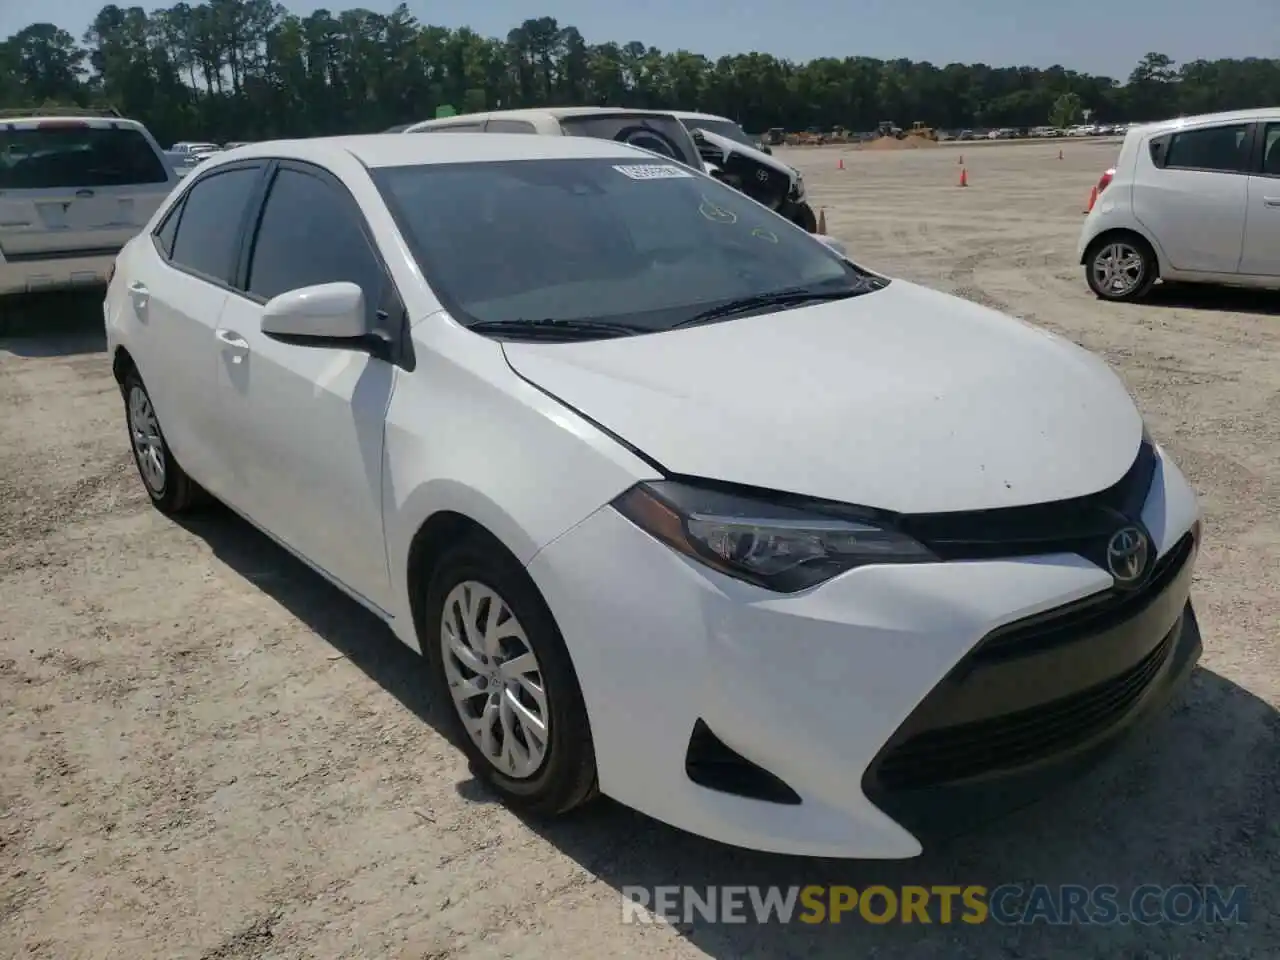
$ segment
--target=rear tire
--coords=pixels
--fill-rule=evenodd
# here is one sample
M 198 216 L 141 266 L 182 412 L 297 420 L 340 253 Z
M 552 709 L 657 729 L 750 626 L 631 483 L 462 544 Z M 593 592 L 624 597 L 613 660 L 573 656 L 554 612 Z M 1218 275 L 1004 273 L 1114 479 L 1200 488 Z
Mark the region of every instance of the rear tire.
M 792 205 L 789 219 L 810 234 L 817 234 L 818 222 L 811 206 L 805 201 Z
M 131 447 L 140 478 L 154 506 L 166 515 L 176 515 L 187 511 L 204 499 L 204 492 L 185 472 L 177 461 L 164 438 L 154 406 L 137 369 L 126 372 L 121 384 Z
M 468 757 L 473 774 L 497 792 L 510 807 L 543 817 L 556 817 L 586 803 L 598 794 L 594 750 L 584 700 L 566 647 L 549 609 L 525 571 L 495 540 L 478 534 L 463 541 L 443 555 L 428 583 L 423 586 L 422 641 L 435 692 L 449 715 L 457 743 Z M 531 713 L 543 723 L 527 721 Z
M 1119 232 L 1100 235 L 1087 249 L 1084 260 L 1087 284 L 1098 298 L 1114 302 L 1134 302 L 1144 297 L 1158 278 L 1159 264 L 1153 249 L 1143 237 L 1131 232 Z

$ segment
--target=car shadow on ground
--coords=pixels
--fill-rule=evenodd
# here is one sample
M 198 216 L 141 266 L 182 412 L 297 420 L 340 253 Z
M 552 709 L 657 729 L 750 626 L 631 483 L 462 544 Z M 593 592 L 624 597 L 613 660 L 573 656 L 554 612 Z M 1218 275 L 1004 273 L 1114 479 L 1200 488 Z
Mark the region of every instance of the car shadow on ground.
M 1163 717 L 1137 735 L 1089 776 L 1043 802 L 909 861 L 840 861 L 762 854 L 728 847 L 681 832 L 605 799 L 569 819 L 527 825 L 619 893 L 618 922 L 623 923 L 623 890 L 629 887 L 758 885 L 941 886 L 1115 885 L 1124 897 L 1142 884 L 1248 886 L 1249 923 L 1081 926 L 953 924 L 941 930 L 936 906 L 932 922 L 872 924 L 851 913 L 838 925 L 711 923 L 697 915 L 672 927 L 699 949 L 715 958 L 851 957 L 1037 958 L 1067 946 L 1080 957 L 1264 956 L 1280 935 L 1280 919 L 1264 915 L 1280 893 L 1274 865 L 1280 862 L 1280 715 L 1269 704 L 1208 669 L 1197 669 L 1190 687 Z M 379 620 L 230 512 L 218 507 L 182 522 L 209 545 L 217 557 L 272 596 L 417 716 L 448 737 L 447 705 L 430 702 L 422 659 L 402 645 Z M 459 785 L 459 793 L 472 803 L 496 803 L 494 795 L 474 778 Z M 267 579 L 248 573 L 271 567 Z
M 13 297 L 0 302 L 0 350 L 20 357 L 33 358 L 83 355 L 104 352 L 106 345 L 102 307 L 104 288 L 90 288 L 84 290 Z
M 1160 283 L 1150 289 L 1142 303 L 1147 306 L 1194 309 L 1220 312 L 1280 316 L 1280 291 L 1179 283 Z

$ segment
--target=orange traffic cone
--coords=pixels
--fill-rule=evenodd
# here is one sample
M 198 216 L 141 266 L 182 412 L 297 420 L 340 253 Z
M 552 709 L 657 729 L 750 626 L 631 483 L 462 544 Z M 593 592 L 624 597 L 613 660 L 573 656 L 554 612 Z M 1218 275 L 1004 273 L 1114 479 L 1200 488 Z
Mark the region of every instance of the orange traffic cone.
M 964 163 L 964 159 L 962 153 L 958 158 L 957 163 L 958 165 L 962 165 L 962 167 Z
M 967 172 L 966 168 L 962 167 L 958 184 L 961 187 L 968 187 Z
M 845 169 L 844 162 L 843 158 L 838 158 L 837 169 L 841 170 Z
M 820 209 L 817 225 L 817 233 L 824 235 L 826 234 L 827 228 L 825 216 L 825 209 Z
M 1086 214 L 1090 213 L 1096 203 L 1098 192 L 1096 185 L 1091 190 L 1091 191 L 1086 208 L 1083 212 Z
M 1063 151 L 1060 148 L 1058 155 L 1058 160 L 1061 160 L 1060 161 L 1064 159 Z

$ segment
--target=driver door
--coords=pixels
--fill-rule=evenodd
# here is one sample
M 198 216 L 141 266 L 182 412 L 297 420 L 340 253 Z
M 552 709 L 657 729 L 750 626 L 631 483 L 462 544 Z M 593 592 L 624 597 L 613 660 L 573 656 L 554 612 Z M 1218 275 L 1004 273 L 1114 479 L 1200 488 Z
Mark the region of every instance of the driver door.
M 355 201 L 335 177 L 311 165 L 291 162 L 279 164 L 266 194 L 240 295 L 229 297 L 218 325 L 218 387 L 222 418 L 234 431 L 232 466 L 236 477 L 237 505 L 257 524 L 371 605 L 386 611 L 391 601 L 382 511 L 384 422 L 397 368 L 358 350 L 284 343 L 261 332 L 262 309 L 272 296 L 324 282 L 353 281 L 363 289 L 372 319 L 387 313 L 398 322 L 401 311 L 379 309 L 397 297 Z

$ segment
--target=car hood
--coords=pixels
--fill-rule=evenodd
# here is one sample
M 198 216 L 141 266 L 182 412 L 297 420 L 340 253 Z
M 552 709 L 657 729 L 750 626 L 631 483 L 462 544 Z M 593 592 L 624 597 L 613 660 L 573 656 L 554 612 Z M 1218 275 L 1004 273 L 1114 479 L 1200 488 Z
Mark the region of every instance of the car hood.
M 996 508 L 1057 500 L 1094 493 L 1116 483 L 1133 463 L 1141 442 L 1143 423 L 1122 382 L 1101 360 L 1060 337 L 975 304 L 900 280 L 881 290 L 849 299 L 656 334 L 579 343 L 504 343 L 508 362 L 519 375 L 602 426 L 672 473 L 911 513 Z
M 754 162 L 794 179 L 799 174 L 796 169 L 755 148 L 743 144 L 705 129 L 697 127 L 694 121 L 694 127 L 707 141 L 718 149 L 726 156 L 735 153 L 748 158 Z

